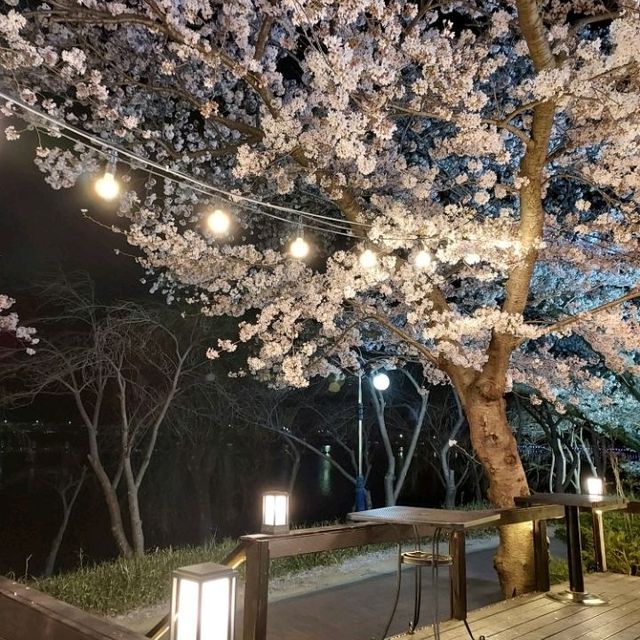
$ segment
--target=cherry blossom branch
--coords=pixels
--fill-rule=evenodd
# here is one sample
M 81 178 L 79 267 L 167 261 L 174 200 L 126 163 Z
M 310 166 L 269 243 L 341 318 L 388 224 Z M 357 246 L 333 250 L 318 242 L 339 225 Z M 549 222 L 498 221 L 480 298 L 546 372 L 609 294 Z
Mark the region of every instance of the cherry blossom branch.
M 563 319 L 548 326 L 544 330 L 541 335 L 548 335 L 563 329 L 568 326 L 589 317 L 610 309 L 633 299 L 640 297 L 640 287 L 636 287 L 626 294 L 622 296 L 592 309 L 581 312 Z M 521 344 L 527 340 L 522 338 L 517 344 Z
M 505 286 L 505 296 L 501 311 L 514 315 L 522 314 L 527 302 L 531 280 L 538 255 L 538 247 L 543 234 L 545 213 L 542 202 L 543 175 L 556 108 L 553 99 L 534 106 L 531 128 L 531 140 L 520 163 L 520 176 L 523 180 L 519 195 L 521 216 L 519 233 L 524 255 L 523 260 L 510 270 Z M 482 392 L 487 398 L 496 399 L 503 395 L 509 361 L 517 342 L 513 335 L 497 332 L 494 328 L 487 352 L 488 358 L 477 383 Z M 521 30 L 528 47 L 531 59 L 537 72 L 555 67 L 555 59 L 552 53 L 536 0 L 517 0 L 518 17 Z

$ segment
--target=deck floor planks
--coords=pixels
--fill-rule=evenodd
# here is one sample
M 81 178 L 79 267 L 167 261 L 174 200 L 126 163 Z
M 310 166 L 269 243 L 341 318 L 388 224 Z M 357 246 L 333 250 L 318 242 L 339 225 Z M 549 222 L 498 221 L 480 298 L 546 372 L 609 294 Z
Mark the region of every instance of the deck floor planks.
M 586 580 L 589 591 L 605 597 L 610 603 L 597 607 L 587 607 L 554 601 L 541 594 L 533 594 L 502 602 L 470 612 L 468 620 L 475 638 L 483 635 L 489 640 L 640 640 L 640 578 L 615 574 L 590 574 Z M 441 624 L 441 640 L 468 640 L 466 629 L 461 621 L 450 620 Z M 433 638 L 433 629 L 429 626 L 418 629 L 413 636 L 402 635 L 394 637 L 398 640 L 426 640 Z M 566 585 L 554 586 L 554 591 L 563 589 Z M 430 612 L 426 610 L 423 619 L 428 619 Z
M 542 628 L 543 635 L 533 633 L 521 636 L 521 640 L 563 640 L 569 632 L 572 638 L 582 640 L 584 635 L 595 628 L 601 629 L 608 623 L 616 621 L 628 613 L 632 613 L 640 608 L 640 599 L 628 597 L 618 596 L 616 600 L 608 606 L 586 608 L 575 606 L 581 610 L 577 615 L 565 620 L 566 624 L 555 623 Z
M 579 640 L 609 640 L 613 638 L 617 640 L 634 640 L 640 637 L 640 608 L 630 613 L 626 613 L 623 617 L 609 623 L 602 627 L 590 630 L 586 633 L 580 636 Z

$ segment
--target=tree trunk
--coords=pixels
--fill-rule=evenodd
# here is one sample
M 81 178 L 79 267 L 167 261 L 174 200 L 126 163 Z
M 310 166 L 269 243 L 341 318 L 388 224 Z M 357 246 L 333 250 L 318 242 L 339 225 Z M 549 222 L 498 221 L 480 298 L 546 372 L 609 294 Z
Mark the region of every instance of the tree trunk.
M 471 387 L 461 397 L 469 425 L 472 444 L 477 455 L 487 473 L 489 480 L 488 497 L 495 507 L 506 508 L 514 506 L 514 497 L 528 495 L 529 491 L 527 480 L 517 449 L 517 445 L 506 417 L 506 403 L 503 397 L 496 400 L 488 399 L 475 387 Z M 505 597 L 513 597 L 535 589 L 535 579 L 531 523 L 500 527 L 500 544 L 494 562 Z
M 111 533 L 121 554 L 127 558 L 132 558 L 134 554 L 133 550 L 128 540 L 124 529 L 122 515 L 117 495 L 106 472 L 100 462 L 94 457 L 90 455 L 88 458 L 90 464 L 96 476 L 104 496 L 109 516 Z
M 216 465 L 215 458 L 210 450 L 206 445 L 200 444 L 201 450 L 199 455 L 196 450 L 191 454 L 187 463 L 187 468 L 191 477 L 194 490 L 194 495 L 197 508 L 198 536 L 200 542 L 205 543 L 211 538 L 213 531 L 213 515 L 211 491 L 211 485 L 213 473 Z
M 68 525 L 69 520 L 73 507 L 83 485 L 86 474 L 86 467 L 83 467 L 81 475 L 75 487 L 70 499 L 67 499 L 67 491 L 71 486 L 67 486 L 59 490 L 63 511 L 63 516 L 56 535 L 53 540 L 47 557 L 43 574 L 46 577 L 52 576 L 61 544 Z
M 129 514 L 129 520 L 133 551 L 135 555 L 140 556 L 144 555 L 144 535 L 139 500 L 139 487 L 134 476 L 131 461 L 131 454 L 128 450 L 124 455 L 124 473 L 127 492 L 127 499 Z
M 455 477 L 455 471 L 452 469 L 447 469 L 445 479 L 445 509 L 454 509 L 457 491 L 457 487 Z

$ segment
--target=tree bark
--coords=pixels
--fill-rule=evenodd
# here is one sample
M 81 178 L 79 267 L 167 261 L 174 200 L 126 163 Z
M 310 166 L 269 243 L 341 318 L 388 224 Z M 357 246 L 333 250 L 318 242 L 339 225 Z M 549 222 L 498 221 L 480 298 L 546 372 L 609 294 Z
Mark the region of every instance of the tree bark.
M 143 556 L 145 550 L 143 525 L 140 511 L 139 494 L 138 485 L 134 476 L 131 459 L 131 451 L 125 452 L 124 467 L 124 474 L 127 491 L 127 502 L 128 506 L 132 545 L 134 554 L 138 556 Z
M 501 397 L 495 400 L 486 398 L 477 388 L 473 387 L 460 395 L 469 425 L 472 444 L 477 455 L 487 473 L 489 480 L 488 496 L 494 506 L 502 508 L 514 507 L 514 497 L 528 495 L 529 489 L 524 469 L 517 450 L 517 444 L 507 420 L 505 399 Z M 494 565 L 499 577 L 503 593 L 507 597 L 513 597 L 535 589 L 535 580 L 532 531 L 530 523 L 500 527 L 500 545 L 494 560 Z

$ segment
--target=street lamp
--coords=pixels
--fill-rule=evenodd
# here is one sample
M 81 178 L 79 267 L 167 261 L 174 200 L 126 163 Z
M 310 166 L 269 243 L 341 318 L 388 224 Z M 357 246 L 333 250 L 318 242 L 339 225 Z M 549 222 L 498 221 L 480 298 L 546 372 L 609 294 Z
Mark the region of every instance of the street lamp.
M 383 372 L 377 372 L 373 377 L 372 381 L 375 388 L 380 391 L 388 390 L 390 384 L 390 380 L 388 375 Z
M 284 533 L 288 533 L 290 529 L 289 518 L 289 493 L 281 491 L 270 491 L 263 494 L 263 504 L 262 525 L 261 529 L 262 533 L 274 535 Z
M 365 482 L 363 472 L 363 419 L 364 411 L 363 406 L 362 383 L 362 372 L 358 372 L 358 472 L 356 478 L 355 507 L 355 511 L 364 511 L 366 508 L 366 495 Z M 388 389 L 390 385 L 390 380 L 387 374 L 383 372 L 379 372 L 373 376 L 372 381 L 374 388 L 380 391 Z
M 170 636 L 170 640 L 233 640 L 234 630 L 236 571 L 225 566 L 209 562 L 179 568 L 173 572 Z

